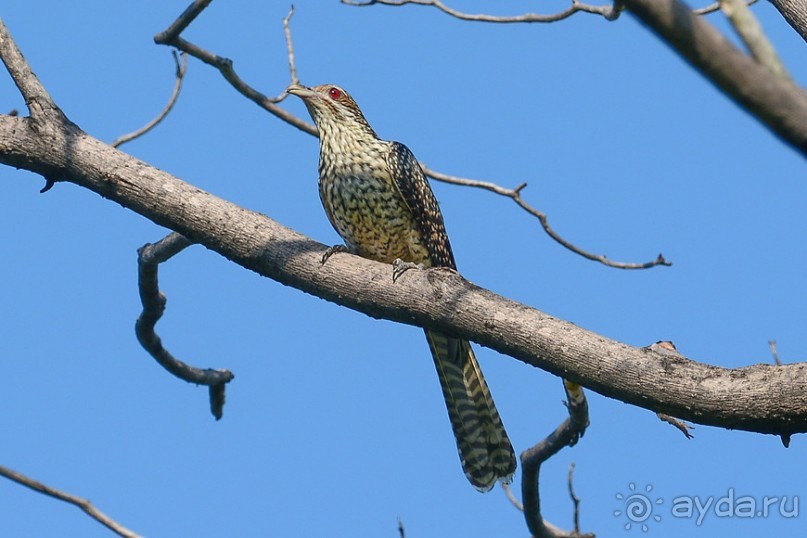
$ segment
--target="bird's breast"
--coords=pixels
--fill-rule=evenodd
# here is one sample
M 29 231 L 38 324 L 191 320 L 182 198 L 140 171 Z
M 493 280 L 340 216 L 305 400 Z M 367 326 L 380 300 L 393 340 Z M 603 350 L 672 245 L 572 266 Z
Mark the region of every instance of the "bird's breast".
M 411 213 L 386 170 L 386 161 L 380 155 L 375 164 L 372 159 L 346 159 L 342 162 L 321 160 L 319 187 L 321 200 L 332 224 L 348 246 L 357 251 L 359 255 L 389 264 L 397 258 L 418 263 L 428 261 L 428 254 L 422 243 L 422 239 L 416 227 Z

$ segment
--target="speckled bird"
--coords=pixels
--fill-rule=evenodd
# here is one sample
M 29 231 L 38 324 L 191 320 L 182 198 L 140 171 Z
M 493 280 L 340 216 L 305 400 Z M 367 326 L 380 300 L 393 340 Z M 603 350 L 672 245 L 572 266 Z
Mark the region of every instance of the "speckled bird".
M 343 88 L 328 84 L 309 88 L 297 85 L 290 86 L 287 91 L 303 100 L 318 129 L 320 142 L 319 173 L 319 194 L 330 222 L 344 241 L 346 251 L 380 262 L 393 263 L 398 260 L 430 267 L 457 268 L 438 203 L 418 162 L 410 150 L 401 143 L 381 140 L 370 126 L 354 100 Z M 497 480 L 509 482 L 516 468 L 515 455 L 469 342 L 428 328 L 425 332 L 438 374 L 465 475 L 474 487 L 481 491 L 489 491 Z

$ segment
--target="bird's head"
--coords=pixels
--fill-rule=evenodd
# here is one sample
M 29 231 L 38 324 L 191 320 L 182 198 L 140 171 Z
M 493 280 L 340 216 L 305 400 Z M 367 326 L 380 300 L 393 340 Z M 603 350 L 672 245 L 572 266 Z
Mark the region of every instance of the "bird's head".
M 350 130 L 359 133 L 368 134 L 375 138 L 376 134 L 370 126 L 353 98 L 341 87 L 331 84 L 310 87 L 299 85 L 291 85 L 285 90 L 290 94 L 294 95 L 302 99 L 318 128 L 321 137 Z

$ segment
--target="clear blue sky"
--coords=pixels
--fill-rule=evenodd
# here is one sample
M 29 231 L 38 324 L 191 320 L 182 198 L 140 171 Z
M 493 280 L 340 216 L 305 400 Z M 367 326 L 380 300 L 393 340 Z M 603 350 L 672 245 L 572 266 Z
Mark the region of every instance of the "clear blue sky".
M 159 275 L 170 302 L 159 332 L 172 352 L 196 365 L 234 370 L 223 421 L 215 422 L 208 411 L 206 390 L 174 379 L 149 358 L 135 341 L 137 247 L 161 238 L 167 230 L 69 183 L 40 196 L 41 177 L 1 167 L 3 209 L 0 213 L 3 399 L 1 464 L 90 500 L 123 524 L 149 537 L 310 536 L 396 537 L 399 516 L 410 538 L 526 536 L 523 520 L 498 489 L 483 496 L 462 475 L 428 348 L 419 329 L 369 318 L 259 277 L 198 246 L 168 263 Z M 667 338 L 693 359 L 731 368 L 771 360 L 767 340 L 776 339 L 784 362 L 802 361 L 807 353 L 805 295 L 807 177 L 802 159 L 704 80 L 628 14 L 613 23 L 584 14 L 547 26 L 465 24 L 428 8 L 353 8 L 329 1 L 298 0 L 293 26 L 299 73 L 304 84 L 339 83 L 353 93 L 379 135 L 406 143 L 422 161 L 440 171 L 514 185 L 527 181 L 526 199 L 548 215 L 556 230 L 581 247 L 622 261 L 646 261 L 662 252 L 675 265 L 641 272 L 620 271 L 578 258 L 545 237 L 536 222 L 508 201 L 485 192 L 435 183 L 461 272 L 480 285 L 612 338 L 640 347 Z M 769 496 L 799 495 L 807 513 L 807 439 L 797 435 L 785 450 L 778 438 L 697 426 L 691 441 L 646 411 L 589 392 L 592 425 L 580 444 L 552 459 L 542 472 L 543 513 L 557 526 L 572 526 L 565 474 L 573 461 L 583 529 L 604 536 L 629 536 L 617 497 L 652 485 L 651 498 L 661 498 L 648 537 L 796 534 L 807 526 L 807 516 L 740 519 L 707 514 L 701 524 L 670 515 L 673 497 Z M 317 142 L 244 100 L 212 69 L 192 59 L 176 110 L 154 132 L 122 149 L 207 191 L 259 212 L 329 245 L 338 241 L 320 206 L 316 188 Z M 170 51 L 151 42 L 186 6 L 188 1 L 147 3 L 6 0 L 0 14 L 43 82 L 69 117 L 93 136 L 109 141 L 144 124 L 163 106 L 174 80 Z M 244 79 L 267 94 L 277 94 L 289 83 L 281 21 L 289 7 L 282 2 L 215 2 L 185 37 L 233 61 Z M 517 452 L 537 442 L 565 417 L 559 379 L 490 350 L 477 353 Z M 9 537 L 110 536 L 108 531 L 73 508 L 0 479 L 0 535 Z M 804 43 L 765 1 L 753 7 L 796 80 L 807 84 Z M 4 70 L 0 76 L 0 110 L 25 107 Z M 510 12 L 561 10 L 565 3 L 507 2 Z M 483 1 L 455 6 L 484 11 Z M 305 116 L 301 102 L 283 105 Z

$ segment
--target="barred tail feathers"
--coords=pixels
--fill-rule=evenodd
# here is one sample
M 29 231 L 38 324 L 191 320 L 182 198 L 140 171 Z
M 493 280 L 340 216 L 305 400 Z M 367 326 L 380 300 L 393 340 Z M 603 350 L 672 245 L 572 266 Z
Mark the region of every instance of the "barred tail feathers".
M 489 491 L 498 479 L 509 483 L 516 468 L 515 454 L 469 342 L 426 329 L 426 335 L 434 359 L 452 427 L 454 432 L 463 469 L 468 479 L 475 488 L 481 491 Z

